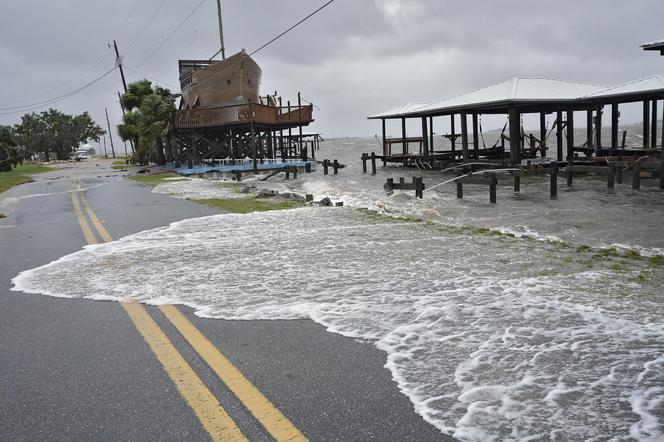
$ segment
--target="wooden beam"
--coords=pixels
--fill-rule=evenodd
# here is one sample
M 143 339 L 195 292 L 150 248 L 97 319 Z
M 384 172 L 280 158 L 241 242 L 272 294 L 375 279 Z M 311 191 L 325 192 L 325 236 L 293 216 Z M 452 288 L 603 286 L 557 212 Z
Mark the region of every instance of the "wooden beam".
M 479 160 L 479 138 L 480 136 L 478 126 L 478 115 L 475 113 L 472 114 L 473 136 L 474 158 Z
M 589 147 L 593 147 L 594 140 L 593 133 L 593 125 L 594 127 L 593 118 L 593 111 L 594 110 L 590 109 L 586 111 L 587 117 L 586 116 L 587 123 L 587 146 Z
M 382 125 L 382 140 L 383 152 L 383 156 L 387 156 L 388 154 L 386 147 L 386 121 L 383 117 L 383 119 L 381 119 Z
M 644 100 L 643 103 L 643 147 L 648 149 L 650 142 L 649 132 L 650 126 L 650 108 L 648 100 Z
M 455 151 L 456 143 L 456 139 L 455 134 L 456 136 L 455 129 L 455 116 L 453 113 L 451 116 L 450 114 L 451 122 L 451 139 L 450 137 L 451 145 L 451 149 L 453 153 Z
M 658 103 L 657 99 L 652 99 L 651 122 L 651 148 L 656 148 L 657 142 L 657 125 Z
M 406 120 L 405 118 L 401 118 L 402 126 L 402 145 L 403 155 L 407 155 L 408 153 L 408 144 L 406 140 Z
M 434 152 L 434 133 L 433 120 L 433 116 L 429 117 L 429 133 L 430 137 L 429 146 L 431 154 L 435 153 Z
M 540 143 L 543 150 L 542 155 L 546 157 L 546 138 L 547 134 L 546 125 L 546 115 L 544 112 L 540 112 L 540 117 L 539 115 L 540 123 Z
M 614 149 L 618 147 L 618 136 L 619 114 L 619 104 L 614 102 L 611 106 L 611 149 Z
M 574 143 L 574 111 L 567 111 L 567 159 L 570 163 L 573 159 Z
M 424 158 L 428 161 L 429 153 L 429 148 L 428 144 L 429 140 L 427 125 L 427 118 L 425 117 L 421 117 L 422 131 L 422 142 Z
M 556 129 L 557 151 L 557 161 L 563 161 L 563 133 L 562 128 L 563 120 L 562 122 L 563 115 L 561 111 L 557 111 L 556 116 L 556 120 L 557 124 Z
M 510 161 L 512 165 L 520 164 L 521 160 L 521 148 L 520 143 L 521 139 L 520 128 L 520 112 L 515 108 L 513 107 L 509 109 L 508 116 L 509 120 L 510 148 Z
M 469 148 L 468 132 L 467 121 L 467 114 L 462 113 L 460 114 L 461 120 L 461 133 L 462 143 L 463 161 L 466 162 L 470 161 Z
M 602 120 L 603 106 L 599 106 L 596 111 L 595 124 L 595 145 L 598 149 L 602 147 Z

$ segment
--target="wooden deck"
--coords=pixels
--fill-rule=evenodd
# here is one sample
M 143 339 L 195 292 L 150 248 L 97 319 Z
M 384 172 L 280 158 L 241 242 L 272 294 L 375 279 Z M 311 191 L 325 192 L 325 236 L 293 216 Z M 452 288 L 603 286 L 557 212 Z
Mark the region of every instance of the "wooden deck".
M 181 110 L 175 112 L 173 123 L 174 129 L 191 129 L 238 125 L 259 124 L 276 128 L 286 128 L 307 125 L 313 121 L 313 114 L 312 105 L 302 106 L 278 107 L 254 103 L 245 103 L 245 104 L 222 106 L 218 107 Z

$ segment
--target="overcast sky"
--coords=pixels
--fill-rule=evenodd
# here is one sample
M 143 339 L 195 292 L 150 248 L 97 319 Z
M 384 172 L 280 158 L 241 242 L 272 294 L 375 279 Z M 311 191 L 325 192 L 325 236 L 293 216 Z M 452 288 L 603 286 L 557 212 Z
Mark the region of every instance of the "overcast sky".
M 609 85 L 664 72 L 664 57 L 639 49 L 640 44 L 664 37 L 664 2 L 660 0 L 382 0 L 337 0 L 321 12 L 254 56 L 263 69 L 261 94 L 277 91 L 286 99 L 295 100 L 297 92 L 317 105 L 313 129 L 330 136 L 369 136 L 380 132 L 380 122 L 366 120 L 366 116 L 411 101 L 436 101 L 518 76 L 557 78 Z M 114 67 L 114 55 L 107 44 L 117 39 L 130 82 L 146 77 L 179 93 L 177 59 L 209 58 L 219 47 L 215 0 L 206 0 L 189 19 L 158 51 L 152 53 L 202 0 L 1 0 L 0 34 L 0 124 L 18 123 L 22 113 L 6 115 L 8 107 L 40 102 L 75 90 Z M 322 4 L 324 0 L 222 0 L 227 56 L 244 48 L 251 52 Z M 119 72 L 115 71 L 84 91 L 52 106 L 71 114 L 88 110 L 99 123 L 105 124 L 104 107 L 108 107 L 112 127 L 122 121 L 116 92 L 122 89 Z

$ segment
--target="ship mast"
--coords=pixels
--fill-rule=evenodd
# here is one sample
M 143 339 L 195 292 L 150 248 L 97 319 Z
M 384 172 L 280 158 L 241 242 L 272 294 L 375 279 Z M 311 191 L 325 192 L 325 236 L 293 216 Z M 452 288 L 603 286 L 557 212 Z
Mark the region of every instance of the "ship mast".
M 225 50 L 224 46 L 223 29 L 222 21 L 221 8 L 221 0 L 217 0 L 218 21 L 219 23 L 220 45 L 221 50 L 222 60 L 225 60 Z

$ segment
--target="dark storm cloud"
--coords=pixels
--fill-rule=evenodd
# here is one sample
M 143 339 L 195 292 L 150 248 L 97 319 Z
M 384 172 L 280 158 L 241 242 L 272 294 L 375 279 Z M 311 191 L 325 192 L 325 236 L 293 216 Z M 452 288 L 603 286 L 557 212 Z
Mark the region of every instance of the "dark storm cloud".
M 263 93 L 276 90 L 292 99 L 298 91 L 318 105 L 315 128 L 329 135 L 367 135 L 377 132 L 376 122 L 365 121 L 366 115 L 410 101 L 436 101 L 516 76 L 534 76 L 613 84 L 664 71 L 664 58 L 639 50 L 638 45 L 664 36 L 657 31 L 664 9 L 664 3 L 656 0 L 614 1 L 466 0 L 337 0 L 319 14 L 255 56 L 263 70 Z M 163 0 L 139 0 L 123 32 L 119 32 L 135 0 L 100 1 L 68 0 L 3 0 L 0 21 L 0 107 L 29 103 L 56 96 L 90 81 L 113 66 L 114 56 L 106 44 L 117 38 L 126 65 L 129 82 L 147 75 L 151 80 L 177 90 L 177 58 L 208 58 L 218 49 L 215 0 L 207 0 L 188 22 L 152 57 L 143 62 L 200 0 L 166 0 L 158 15 L 137 41 L 131 44 Z M 255 49 L 323 3 L 303 0 L 224 0 L 223 5 L 227 53 Z M 104 120 L 103 108 L 108 106 L 113 125 L 121 120 L 116 91 L 121 89 L 119 74 L 114 73 L 80 94 L 54 106 L 71 113 L 89 110 L 100 123 Z M 0 123 L 17 122 L 21 114 L 0 116 Z M 92 69 L 88 69 L 104 57 L 109 57 Z

